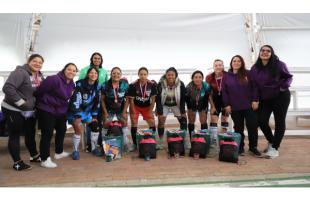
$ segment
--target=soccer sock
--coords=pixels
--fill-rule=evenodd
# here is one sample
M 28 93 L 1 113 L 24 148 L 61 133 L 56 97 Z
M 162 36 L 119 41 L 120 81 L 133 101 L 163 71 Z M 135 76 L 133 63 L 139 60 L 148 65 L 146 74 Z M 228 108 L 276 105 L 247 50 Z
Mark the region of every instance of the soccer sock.
M 162 138 L 164 134 L 165 128 L 158 128 L 158 134 L 160 138 Z
M 155 127 L 150 127 L 151 130 L 152 128 L 153 133 L 156 133 L 156 127 L 154 126 Z
M 96 149 L 97 142 L 98 140 L 99 132 L 91 132 L 91 149 L 92 151 Z
M 131 127 L 131 134 L 133 143 L 137 146 L 136 136 L 137 132 L 137 127 Z
M 74 151 L 78 151 L 78 149 L 80 142 L 81 136 L 76 134 L 74 134 L 73 137 L 73 143 Z
M 188 130 L 190 138 L 192 137 L 192 132 L 194 131 L 195 127 L 195 125 L 190 123 L 188 123 Z
M 202 125 L 201 123 L 201 130 L 206 129 L 208 129 L 208 127 L 207 123 L 203 123 Z
M 180 129 L 183 130 L 187 130 L 187 121 L 186 117 L 179 117 L 181 118 L 177 118 L 180 124 Z
M 227 132 L 229 124 L 228 122 L 221 122 L 221 127 L 222 129 L 226 129 Z

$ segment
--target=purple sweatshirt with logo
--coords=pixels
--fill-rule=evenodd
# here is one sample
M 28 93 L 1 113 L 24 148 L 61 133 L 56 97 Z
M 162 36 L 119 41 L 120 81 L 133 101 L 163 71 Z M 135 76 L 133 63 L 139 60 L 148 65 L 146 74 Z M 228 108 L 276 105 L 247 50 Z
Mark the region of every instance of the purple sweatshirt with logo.
M 69 101 L 75 86 L 73 80 L 71 80 L 68 84 L 63 72 L 62 71 L 55 75 L 49 76 L 41 83 L 41 84 L 37 90 L 36 89 L 35 95 L 37 98 L 36 106 L 37 108 L 50 113 L 54 115 L 59 116 L 66 115 L 67 111 L 68 111 Z
M 278 67 L 278 72 L 276 76 L 274 77 L 270 77 L 268 67 L 263 67 L 262 69 L 258 69 L 256 65 L 254 65 L 251 69 L 251 75 L 253 79 L 254 88 L 258 94 L 260 100 L 266 100 L 271 99 L 277 97 L 280 91 L 280 87 L 283 90 L 287 90 L 290 86 L 292 82 L 292 79 L 293 75 L 289 73 L 288 69 L 285 63 L 279 60 L 276 63 Z
M 242 84 L 240 80 L 238 74 L 235 74 L 230 71 L 223 77 L 222 90 L 222 98 L 224 106 L 224 107 L 229 106 L 231 106 L 232 111 L 238 111 L 242 110 L 251 109 L 252 105 L 252 101 L 258 101 L 258 96 L 253 89 L 253 84 L 252 79 L 250 75 L 250 71 L 246 69 L 246 79 L 247 81 L 243 83 Z

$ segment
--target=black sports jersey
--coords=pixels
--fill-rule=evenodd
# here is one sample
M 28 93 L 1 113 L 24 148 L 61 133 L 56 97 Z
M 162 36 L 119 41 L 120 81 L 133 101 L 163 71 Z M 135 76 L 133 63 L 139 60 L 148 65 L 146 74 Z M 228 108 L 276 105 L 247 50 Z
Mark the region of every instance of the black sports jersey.
M 146 107 L 150 106 L 151 102 L 151 98 L 152 96 L 156 96 L 157 94 L 156 84 L 149 80 L 147 82 L 144 86 L 140 85 L 139 79 L 129 85 L 128 96 L 134 98 L 134 104 L 140 107 Z

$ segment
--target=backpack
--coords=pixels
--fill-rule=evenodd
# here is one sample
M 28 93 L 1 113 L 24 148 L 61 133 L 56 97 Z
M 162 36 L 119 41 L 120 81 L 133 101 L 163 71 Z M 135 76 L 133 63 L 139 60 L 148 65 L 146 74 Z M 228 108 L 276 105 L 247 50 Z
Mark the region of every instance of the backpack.
M 113 121 L 108 124 L 107 136 L 103 136 L 103 144 L 104 150 L 106 157 L 106 160 L 109 161 L 110 158 L 112 160 L 122 157 L 123 147 L 124 140 L 123 142 L 122 124 L 118 121 Z M 107 156 L 109 156 L 109 159 L 108 158 L 107 160 Z
M 104 153 L 105 153 L 106 161 L 110 161 L 112 160 L 121 158 L 122 156 L 123 139 L 122 136 L 103 136 L 103 141 L 102 141 Z M 110 159 L 107 159 L 108 158 Z
M 236 141 L 225 139 L 227 140 L 221 140 L 219 144 L 220 144 L 220 150 L 219 157 L 219 161 L 231 162 L 236 163 L 238 162 L 239 151 L 239 147 Z
M 168 152 L 170 157 L 174 157 L 177 158 L 180 156 L 185 156 L 185 151 L 184 144 L 185 140 L 184 140 L 186 132 L 181 130 L 169 130 L 168 129 L 167 134 Z
M 192 157 L 199 158 L 206 158 L 207 154 L 209 153 L 211 136 L 209 132 L 205 130 L 201 130 L 193 135 L 191 141 L 191 147 L 189 155 Z
M 155 159 L 156 157 L 156 142 L 155 135 L 152 130 L 145 130 L 137 134 L 138 145 L 139 155 L 140 158 L 144 158 L 146 160 Z
M 122 130 L 122 124 L 118 121 L 114 121 L 110 122 L 108 126 L 107 135 L 112 136 L 121 136 L 123 135 Z

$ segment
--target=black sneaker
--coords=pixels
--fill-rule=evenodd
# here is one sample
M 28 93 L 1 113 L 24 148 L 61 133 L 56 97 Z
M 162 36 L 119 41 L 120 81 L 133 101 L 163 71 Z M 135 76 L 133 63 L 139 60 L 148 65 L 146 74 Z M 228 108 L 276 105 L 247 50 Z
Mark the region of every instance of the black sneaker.
M 91 144 L 90 144 L 86 146 L 85 152 L 89 153 L 92 152 L 91 148 Z
M 25 163 L 21 160 L 22 161 L 20 161 L 16 163 L 14 163 L 13 168 L 14 169 L 17 171 L 25 170 L 29 170 L 33 168 L 29 165 Z
M 250 149 L 249 150 L 250 154 L 252 154 L 254 156 L 258 157 L 262 157 L 261 151 L 260 153 L 257 148 L 252 148 Z
M 30 157 L 30 162 L 41 163 L 41 159 L 40 155 L 36 155 L 38 156 Z

